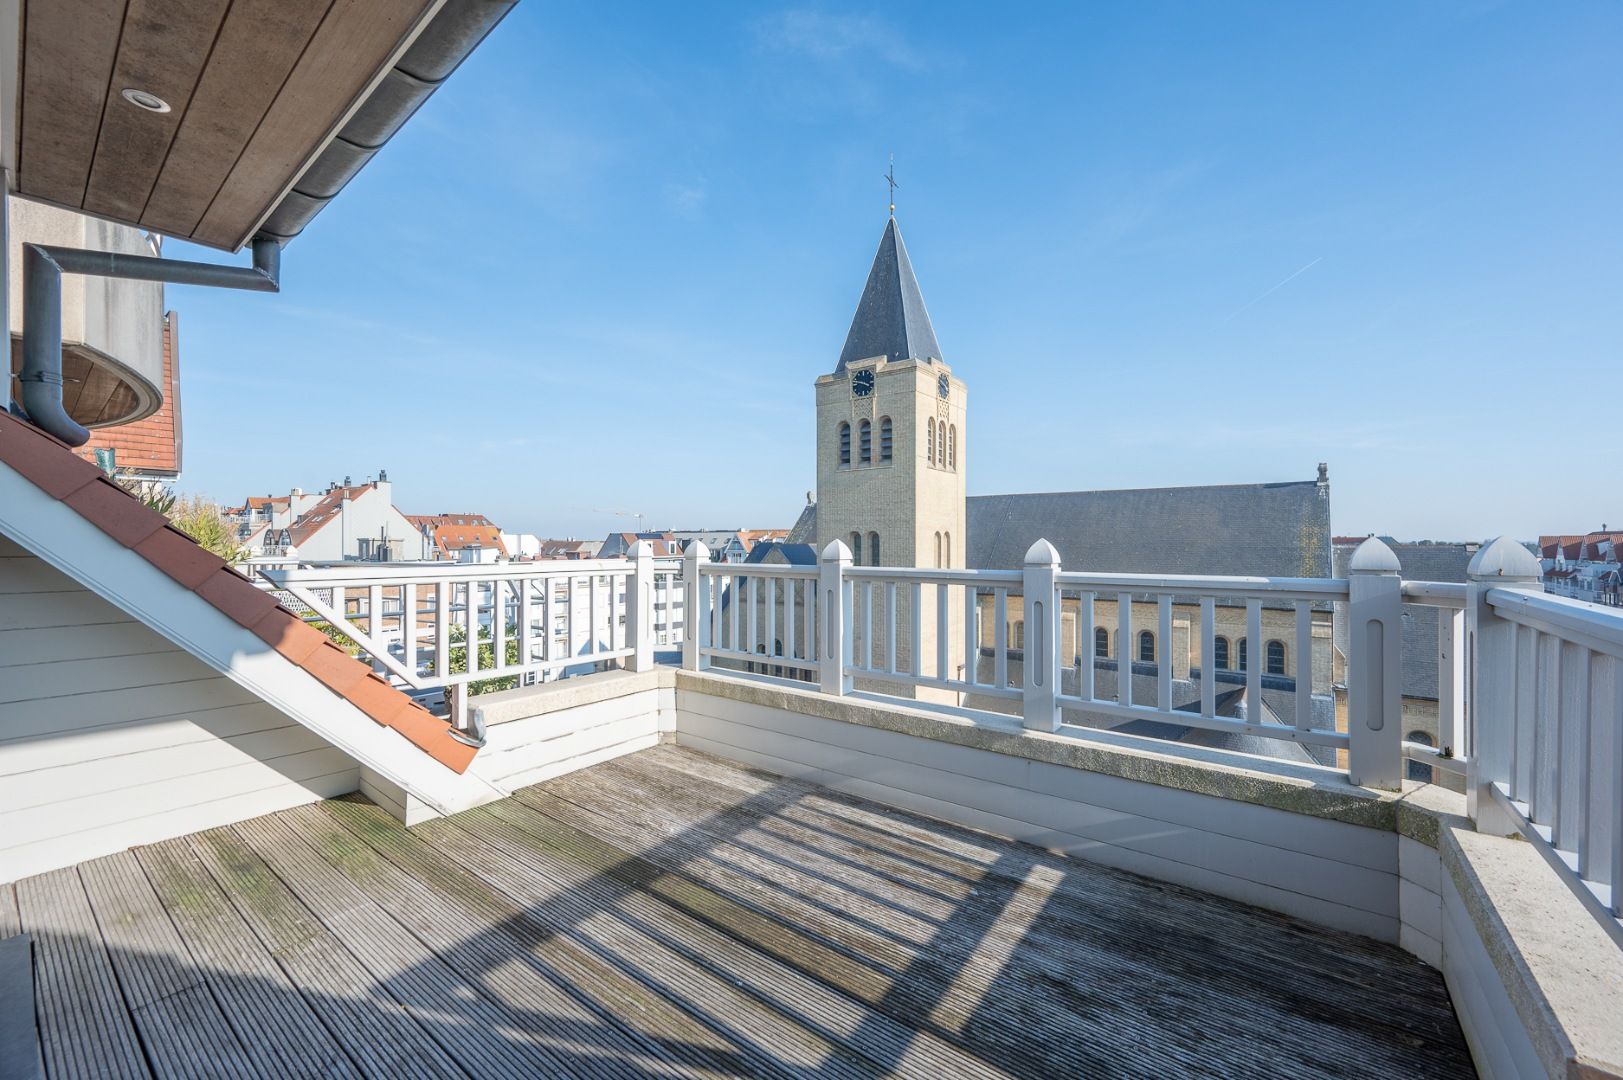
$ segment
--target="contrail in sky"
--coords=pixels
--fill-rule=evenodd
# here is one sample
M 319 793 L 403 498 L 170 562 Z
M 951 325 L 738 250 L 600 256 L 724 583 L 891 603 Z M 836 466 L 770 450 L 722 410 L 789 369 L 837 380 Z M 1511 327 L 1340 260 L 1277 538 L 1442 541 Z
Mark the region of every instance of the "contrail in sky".
M 1219 325 L 1223 325 L 1269 296 L 1323 260 L 1321 255 L 1305 265 L 1241 307 L 1222 320 Z

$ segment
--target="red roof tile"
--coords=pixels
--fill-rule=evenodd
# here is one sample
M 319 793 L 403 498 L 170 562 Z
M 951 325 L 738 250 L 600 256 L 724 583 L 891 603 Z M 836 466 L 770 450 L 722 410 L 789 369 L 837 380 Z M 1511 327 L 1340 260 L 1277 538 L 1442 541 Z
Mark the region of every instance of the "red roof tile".
M 136 552 L 187 589 L 195 589 L 226 564 L 223 560 L 200 546 L 183 532 L 169 526 L 152 534 L 135 547 Z
M 206 551 L 125 490 L 104 477 L 96 467 L 75 456 L 72 449 L 21 420 L 0 412 L 0 459 L 51 497 L 59 500 L 229 618 L 250 629 L 281 656 L 308 672 L 380 724 L 392 728 L 446 767 L 461 774 L 471 762 L 477 750 L 451 738 L 449 725 L 373 674 L 368 665 L 348 655 L 325 636 L 276 603 L 274 597 Z
M 124 546 L 132 548 L 168 525 L 168 518 L 149 508 L 109 479 L 100 476 L 95 483 L 85 485 L 63 500 L 66 504 Z

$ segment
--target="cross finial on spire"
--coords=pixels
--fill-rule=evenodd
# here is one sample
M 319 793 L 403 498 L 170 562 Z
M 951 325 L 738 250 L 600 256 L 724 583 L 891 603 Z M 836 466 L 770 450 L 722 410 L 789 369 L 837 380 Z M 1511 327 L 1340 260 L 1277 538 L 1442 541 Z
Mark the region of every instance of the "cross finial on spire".
M 894 216 L 895 206 L 895 190 L 899 187 L 894 178 L 894 153 L 890 157 L 890 165 L 885 177 L 890 189 L 890 201 L 889 210 L 891 215 Z

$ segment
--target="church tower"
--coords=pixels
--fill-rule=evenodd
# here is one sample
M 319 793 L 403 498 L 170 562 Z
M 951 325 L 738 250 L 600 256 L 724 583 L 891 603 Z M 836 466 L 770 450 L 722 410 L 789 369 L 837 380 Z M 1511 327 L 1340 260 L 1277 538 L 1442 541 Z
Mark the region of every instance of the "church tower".
M 962 568 L 965 564 L 965 477 L 967 469 L 966 388 L 944 362 L 894 216 L 888 220 L 835 370 L 816 379 L 817 451 L 817 551 L 839 538 L 852 549 L 854 564 Z

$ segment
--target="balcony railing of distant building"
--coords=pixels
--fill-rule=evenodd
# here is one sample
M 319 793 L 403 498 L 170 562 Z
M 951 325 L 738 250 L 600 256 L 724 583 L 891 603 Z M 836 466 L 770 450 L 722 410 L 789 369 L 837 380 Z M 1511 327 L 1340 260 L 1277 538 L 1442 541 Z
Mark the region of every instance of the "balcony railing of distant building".
M 521 683 L 615 666 L 647 670 L 660 647 L 680 644 L 684 668 L 785 679 L 826 694 L 949 712 L 976 724 L 1019 725 L 1052 737 L 1145 745 L 1140 736 L 1176 739 L 1245 757 L 1283 757 L 1370 788 L 1398 791 L 1411 761 L 1465 796 L 1479 829 L 1525 835 L 1623 943 L 1623 613 L 1541 592 L 1540 568 L 1524 548 L 1499 540 L 1478 551 L 1467 584 L 1404 581 L 1391 550 L 1371 539 L 1356 552 L 1345 579 L 1104 574 L 1067 571 L 1046 541 L 1033 546 L 1021 571 L 854 566 L 844 544 L 831 544 L 816 565 L 716 563 L 698 542 L 680 559 L 654 559 L 645 543 L 629 559 L 487 564 L 362 564 L 267 571 L 268 579 L 354 640 L 395 681 L 418 690 L 514 677 Z M 1404 605 L 1436 612 L 1437 745 L 1404 741 Z M 451 653 L 471 653 L 471 665 L 452 673 Z

